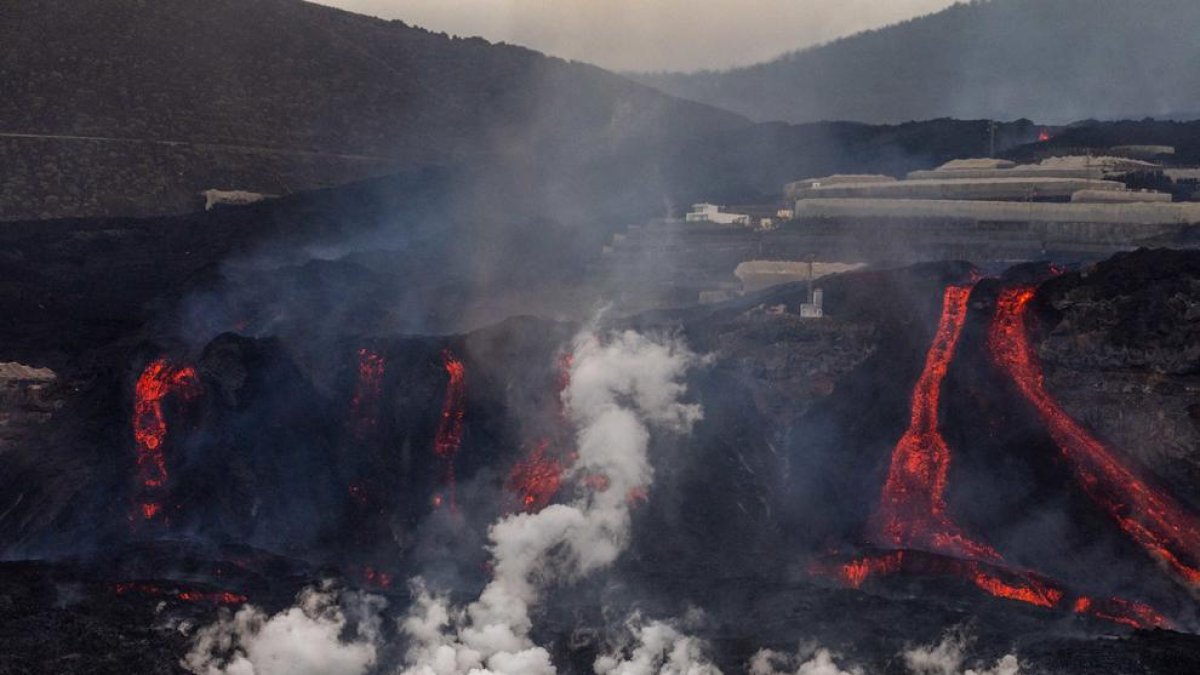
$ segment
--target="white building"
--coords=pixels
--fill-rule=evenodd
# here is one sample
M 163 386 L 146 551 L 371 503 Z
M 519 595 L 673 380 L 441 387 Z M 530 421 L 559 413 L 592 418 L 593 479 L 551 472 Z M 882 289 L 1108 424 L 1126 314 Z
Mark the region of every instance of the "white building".
M 692 205 L 692 210 L 685 217 L 685 222 L 710 222 L 720 224 L 751 226 L 751 216 L 743 214 L 725 213 L 722 206 L 706 203 L 700 203 Z
M 799 309 L 801 318 L 823 318 L 823 291 L 820 289 L 816 289 L 810 292 L 810 302 L 801 304 Z

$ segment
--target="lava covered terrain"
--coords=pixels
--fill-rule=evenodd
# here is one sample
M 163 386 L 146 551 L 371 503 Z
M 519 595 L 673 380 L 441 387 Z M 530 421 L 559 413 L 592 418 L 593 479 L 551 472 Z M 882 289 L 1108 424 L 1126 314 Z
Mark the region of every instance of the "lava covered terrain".
M 618 477 L 579 471 L 581 447 L 565 392 L 580 373 L 574 336 L 626 331 L 679 338 L 705 359 L 686 376 L 686 398 L 704 410 L 688 434 L 650 435 L 653 482 L 619 494 L 632 520 L 626 549 L 609 568 L 550 587 L 533 614 L 533 636 L 550 650 L 561 673 L 587 673 L 630 611 L 663 618 L 703 614 L 688 625 L 724 672 L 740 672 L 761 647 L 788 652 L 811 640 L 870 673 L 907 673 L 898 655 L 914 644 L 934 644 L 950 629 L 970 632 L 972 658 L 989 664 L 1010 653 L 1031 673 L 1200 673 L 1200 624 L 1195 597 L 1200 578 L 1200 253 L 1138 251 L 1078 269 L 1029 264 L 1004 271 L 948 262 L 823 279 L 826 318 L 800 319 L 806 288 L 785 285 L 723 304 L 609 319 L 590 327 L 523 316 L 454 337 L 370 330 L 352 320 L 316 335 L 251 323 L 214 335 L 180 334 L 180 322 L 157 321 L 116 333 L 113 340 L 38 358 L 35 345 L 20 345 L 21 359 L 53 371 L 4 370 L 0 448 L 0 672 L 183 672 L 195 629 L 250 603 L 272 613 L 288 608 L 302 589 L 325 583 L 386 598 L 395 612 L 383 620 L 378 672 L 393 672 L 407 649 L 399 618 L 414 599 L 413 576 L 470 599 L 493 577 L 487 526 L 508 514 L 538 514 L 579 496 L 608 494 Z M 272 298 L 264 294 L 255 314 L 269 314 Z

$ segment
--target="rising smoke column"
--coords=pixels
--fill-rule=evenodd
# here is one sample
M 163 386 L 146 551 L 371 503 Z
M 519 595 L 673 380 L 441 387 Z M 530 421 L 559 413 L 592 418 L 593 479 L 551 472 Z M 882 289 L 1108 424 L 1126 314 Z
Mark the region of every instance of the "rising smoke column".
M 626 628 L 632 639 L 630 643 L 622 646 L 610 653 L 597 657 L 593 665 L 595 675 L 721 675 L 721 671 L 710 662 L 706 654 L 707 646 L 703 641 L 685 634 L 669 622 L 659 621 L 644 622 L 639 614 L 634 613 L 626 623 Z
M 203 391 L 196 370 L 190 366 L 174 366 L 161 357 L 147 365 L 135 385 L 132 425 L 137 455 L 137 474 L 140 493 L 136 513 L 131 516 L 132 521 L 139 516 L 144 520 L 152 520 L 162 513 L 163 505 L 161 499 L 169 478 L 165 453 L 165 446 L 169 431 L 164 409 L 168 396 L 177 395 L 189 401 Z
M 939 644 L 912 648 L 904 652 L 903 657 L 907 670 L 913 675 L 1020 675 L 1020 665 L 1016 655 L 1004 655 L 991 669 L 962 669 L 966 658 L 966 650 L 971 641 L 962 631 L 953 631 L 944 637 Z
M 1042 370 L 1026 328 L 1029 306 L 1036 292 L 1032 286 L 1004 289 L 997 302 L 996 313 L 989 330 L 988 347 L 994 362 L 1011 377 L 1019 390 L 1037 411 L 1051 436 L 1071 465 L 1083 490 L 1103 508 L 1134 541 L 1191 587 L 1200 586 L 1200 523 L 1169 496 L 1160 493 L 1139 478 L 1108 449 L 1065 412 L 1046 390 Z
M 569 504 L 553 504 L 535 513 L 519 513 L 505 516 L 489 528 L 493 577 L 478 599 L 464 609 L 452 608 L 446 600 L 431 593 L 418 581 L 414 583 L 418 599 L 402 627 L 410 642 L 403 674 L 420 675 L 492 674 L 499 675 L 551 675 L 556 671 L 546 650 L 532 643 L 530 610 L 548 586 L 560 580 L 575 579 L 611 564 L 628 544 L 631 520 L 628 494 L 651 483 L 653 475 L 647 454 L 651 426 L 685 433 L 702 415 L 700 406 L 679 402 L 687 390 L 681 379 L 700 360 L 676 339 L 657 341 L 628 330 L 602 339 L 588 332 L 576 337 L 569 385 L 565 395 L 569 418 L 576 428 L 578 456 L 570 475 L 605 475 L 607 490 L 581 490 Z
M 966 316 L 968 302 L 973 286 L 954 286 L 945 288 L 942 311 L 934 340 L 927 353 L 924 368 L 913 391 L 909 427 L 894 450 L 888 475 L 872 525 L 872 538 L 880 545 L 897 548 L 920 548 L 953 556 L 997 562 L 1001 556 L 991 547 L 971 539 L 948 516 L 945 497 L 951 452 L 938 427 L 941 386 L 960 339 Z
M 326 583 L 319 587 L 303 589 L 295 605 L 272 616 L 252 605 L 246 605 L 233 614 L 225 613 L 214 623 L 200 628 L 194 633 L 192 648 L 180 663 L 183 668 L 197 675 L 363 675 L 375 665 L 380 636 L 381 616 L 387 602 L 381 597 L 359 593 L 339 592 Z

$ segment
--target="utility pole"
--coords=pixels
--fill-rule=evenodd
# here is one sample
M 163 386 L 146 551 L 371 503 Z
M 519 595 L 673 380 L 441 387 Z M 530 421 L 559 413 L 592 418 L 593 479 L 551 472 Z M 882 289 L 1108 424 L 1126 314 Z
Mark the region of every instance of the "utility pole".
M 808 298 L 807 303 L 812 304 L 813 303 L 814 257 L 811 253 L 809 256 L 808 265 L 807 294 Z

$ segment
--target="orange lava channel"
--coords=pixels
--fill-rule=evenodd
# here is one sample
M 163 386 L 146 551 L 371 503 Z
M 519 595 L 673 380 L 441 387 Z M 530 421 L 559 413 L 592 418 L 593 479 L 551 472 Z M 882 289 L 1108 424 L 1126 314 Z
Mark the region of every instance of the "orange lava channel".
M 1169 496 L 1158 492 L 1138 477 L 1080 424 L 1066 413 L 1046 390 L 1043 373 L 1026 329 L 1028 310 L 1036 291 L 1031 286 L 1007 289 L 1001 294 L 988 337 L 988 348 L 996 364 L 1010 376 L 1026 399 L 1034 406 L 1051 436 L 1071 465 L 1084 491 L 1110 515 L 1124 532 L 1152 556 L 1163 563 L 1179 578 L 1193 587 L 1200 585 L 1200 523 Z
M 152 492 L 165 488 L 168 478 L 165 451 L 168 429 L 163 406 L 168 396 L 176 392 L 188 399 L 199 393 L 200 383 L 196 370 L 192 366 L 173 367 L 163 358 L 150 363 L 143 371 L 136 384 L 132 425 L 136 447 L 138 479 L 143 491 Z M 151 520 L 162 512 L 161 503 L 146 499 L 137 508 L 138 514 L 145 520 Z
M 877 544 L 891 548 L 921 549 L 964 558 L 998 562 L 1002 558 L 995 550 L 985 544 L 972 540 L 948 516 L 945 498 L 951 454 L 948 446 L 938 429 L 941 386 L 961 336 L 972 286 L 948 286 L 944 293 L 942 313 L 933 342 L 927 353 L 924 369 L 913 391 L 910 426 L 895 448 L 877 512 L 872 520 L 872 537 Z
M 465 365 L 448 349 L 443 351 L 443 363 L 448 379 L 446 391 L 434 445 L 435 455 L 445 463 L 445 484 L 448 490 L 451 508 L 456 509 L 454 460 L 462 441 L 465 413 Z M 439 496 L 434 499 L 435 508 L 440 507 L 442 501 Z

